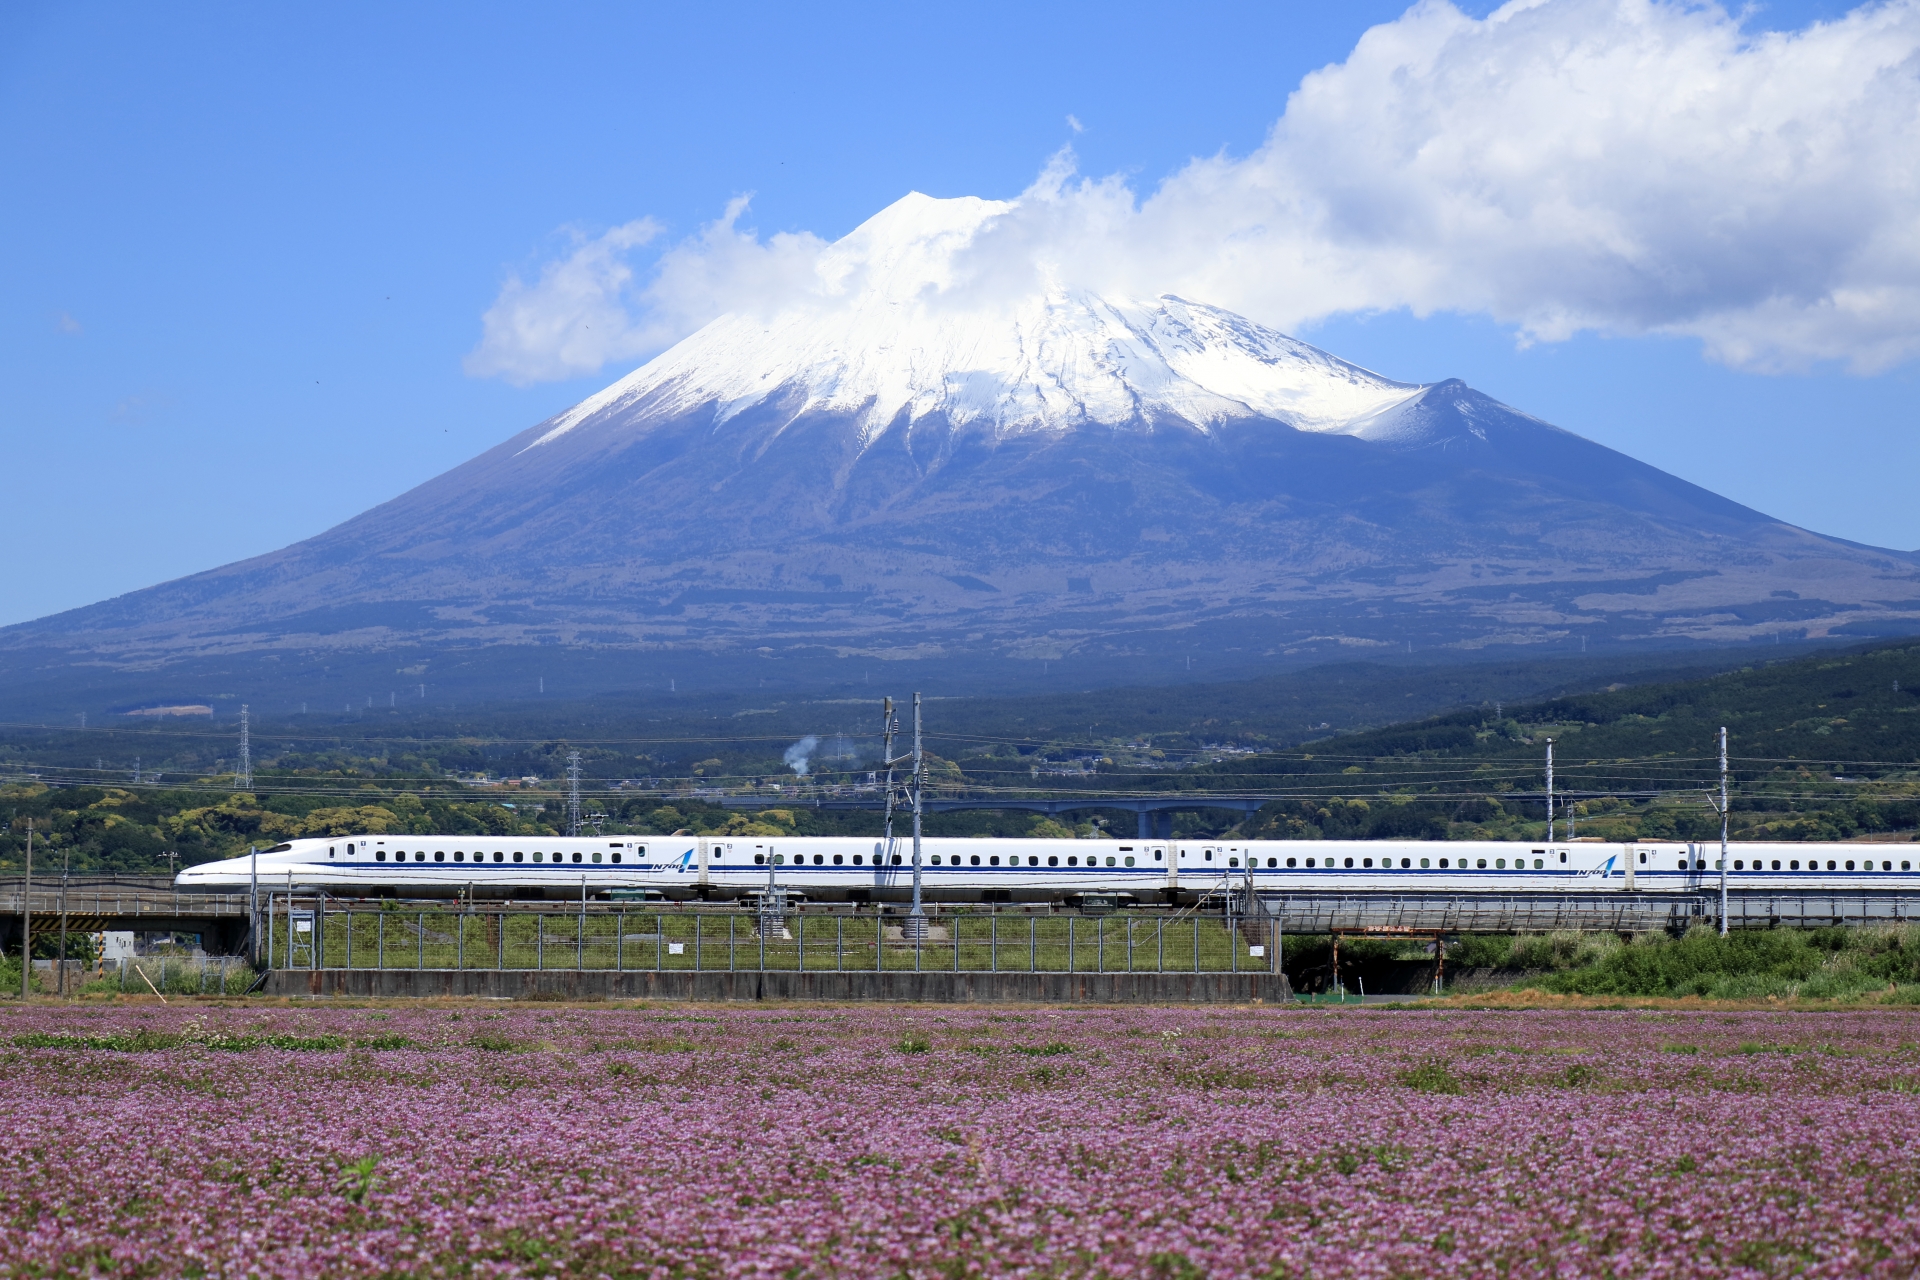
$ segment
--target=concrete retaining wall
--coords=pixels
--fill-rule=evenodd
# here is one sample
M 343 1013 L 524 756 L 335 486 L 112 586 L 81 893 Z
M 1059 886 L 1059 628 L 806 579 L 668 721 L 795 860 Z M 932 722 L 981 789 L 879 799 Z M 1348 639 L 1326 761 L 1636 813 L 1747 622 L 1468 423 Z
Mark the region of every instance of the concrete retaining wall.
M 712 1001 L 788 1000 L 977 1003 L 1223 1004 L 1281 1000 L 1291 995 L 1285 975 L 1260 973 L 1146 974 L 823 972 L 633 972 L 553 970 L 277 970 L 270 975 L 264 992 L 280 996 L 375 997 L 477 997 L 568 1000 L 641 999 Z

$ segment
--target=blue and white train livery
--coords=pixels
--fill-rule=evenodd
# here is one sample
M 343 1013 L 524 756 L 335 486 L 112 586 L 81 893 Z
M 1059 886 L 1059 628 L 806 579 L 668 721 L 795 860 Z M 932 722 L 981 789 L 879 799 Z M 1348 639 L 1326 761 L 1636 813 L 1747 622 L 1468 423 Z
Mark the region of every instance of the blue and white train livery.
M 922 840 L 922 892 L 926 901 L 962 903 L 1073 902 L 1090 897 L 1145 904 L 1183 904 L 1223 890 L 1468 892 L 1696 892 L 1718 885 L 1718 843 L 1489 842 L 997 839 L 941 837 Z M 759 896 L 771 879 L 794 898 L 835 902 L 902 902 L 912 895 L 912 844 L 904 838 L 691 836 L 557 837 L 411 836 L 373 834 L 299 839 L 248 856 L 188 867 L 175 880 L 182 890 L 297 889 L 347 897 L 579 898 L 640 897 L 674 900 L 730 900 Z M 1736 843 L 1731 847 L 1729 877 L 1735 888 L 1780 891 L 1920 890 L 1920 846 L 1907 844 Z

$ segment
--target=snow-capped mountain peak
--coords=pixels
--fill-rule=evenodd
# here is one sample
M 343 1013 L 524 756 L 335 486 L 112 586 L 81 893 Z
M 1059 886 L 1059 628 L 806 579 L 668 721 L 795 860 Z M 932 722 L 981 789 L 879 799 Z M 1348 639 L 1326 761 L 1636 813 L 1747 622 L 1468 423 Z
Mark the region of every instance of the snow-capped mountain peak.
M 1047 284 L 1045 269 L 1022 263 L 1016 274 L 1032 288 L 1006 288 L 1008 253 L 992 233 L 1007 204 L 970 198 L 938 200 L 915 193 L 880 212 L 819 255 L 816 288 L 765 315 L 725 314 L 618 382 L 561 414 L 529 448 L 545 444 L 607 411 L 648 403 L 650 419 L 712 404 L 718 421 L 775 400 L 798 415 L 819 410 L 846 414 L 866 445 L 900 422 L 942 415 L 952 428 L 985 428 L 997 435 L 1071 430 L 1088 425 L 1150 427 L 1176 421 L 1204 431 L 1228 420 L 1268 417 L 1307 431 L 1370 434 L 1424 388 L 1390 380 L 1229 312 L 1169 295 L 1149 300 L 1118 299 Z

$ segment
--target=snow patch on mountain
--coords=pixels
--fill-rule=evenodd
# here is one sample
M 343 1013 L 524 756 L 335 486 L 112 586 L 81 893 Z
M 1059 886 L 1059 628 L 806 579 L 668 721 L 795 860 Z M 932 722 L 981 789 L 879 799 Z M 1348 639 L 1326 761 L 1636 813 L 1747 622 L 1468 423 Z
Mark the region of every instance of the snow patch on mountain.
M 718 422 L 774 399 L 790 404 L 792 417 L 822 411 L 848 415 L 865 446 L 895 425 L 941 414 L 956 428 L 982 424 L 997 435 L 1181 422 L 1203 430 L 1235 419 L 1268 418 L 1311 432 L 1359 433 L 1422 392 L 1422 386 L 1392 381 L 1234 314 L 1168 294 L 1152 300 L 1116 299 L 1047 285 L 1044 263 L 1034 264 L 1036 289 L 1010 305 L 984 278 L 1006 255 L 970 252 L 1009 205 L 972 198 L 939 200 L 913 193 L 838 240 L 821 258 L 814 289 L 760 314 L 725 314 L 623 379 L 558 416 L 528 449 L 550 443 L 590 419 L 646 401 L 650 421 L 713 404 Z

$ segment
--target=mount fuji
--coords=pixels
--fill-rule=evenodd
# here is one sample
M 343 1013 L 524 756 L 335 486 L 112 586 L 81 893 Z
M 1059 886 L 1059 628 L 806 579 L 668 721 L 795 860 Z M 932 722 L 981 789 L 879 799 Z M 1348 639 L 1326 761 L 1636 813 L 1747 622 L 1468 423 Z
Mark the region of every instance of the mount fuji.
M 679 672 L 850 673 L 849 660 L 933 659 L 983 680 L 1036 663 L 1166 672 L 1195 654 L 1245 669 L 1338 652 L 1481 649 L 1493 645 L 1670 645 L 1920 630 L 1920 556 L 1851 544 L 1793 527 L 1496 402 L 1455 380 L 1421 386 L 1388 379 L 1234 314 L 1182 297 L 1119 298 L 1048 282 L 1011 289 L 974 252 L 1007 205 L 914 196 L 901 200 L 826 250 L 807 286 L 762 310 L 724 315 L 601 392 L 400 497 L 286 549 L 0 632 L 0 691 L 53 681 L 126 703 L 168 689 L 266 683 L 289 692 L 352 670 L 444 682 L 461 672 L 550 669 L 565 654 L 598 661 L 600 687 Z

